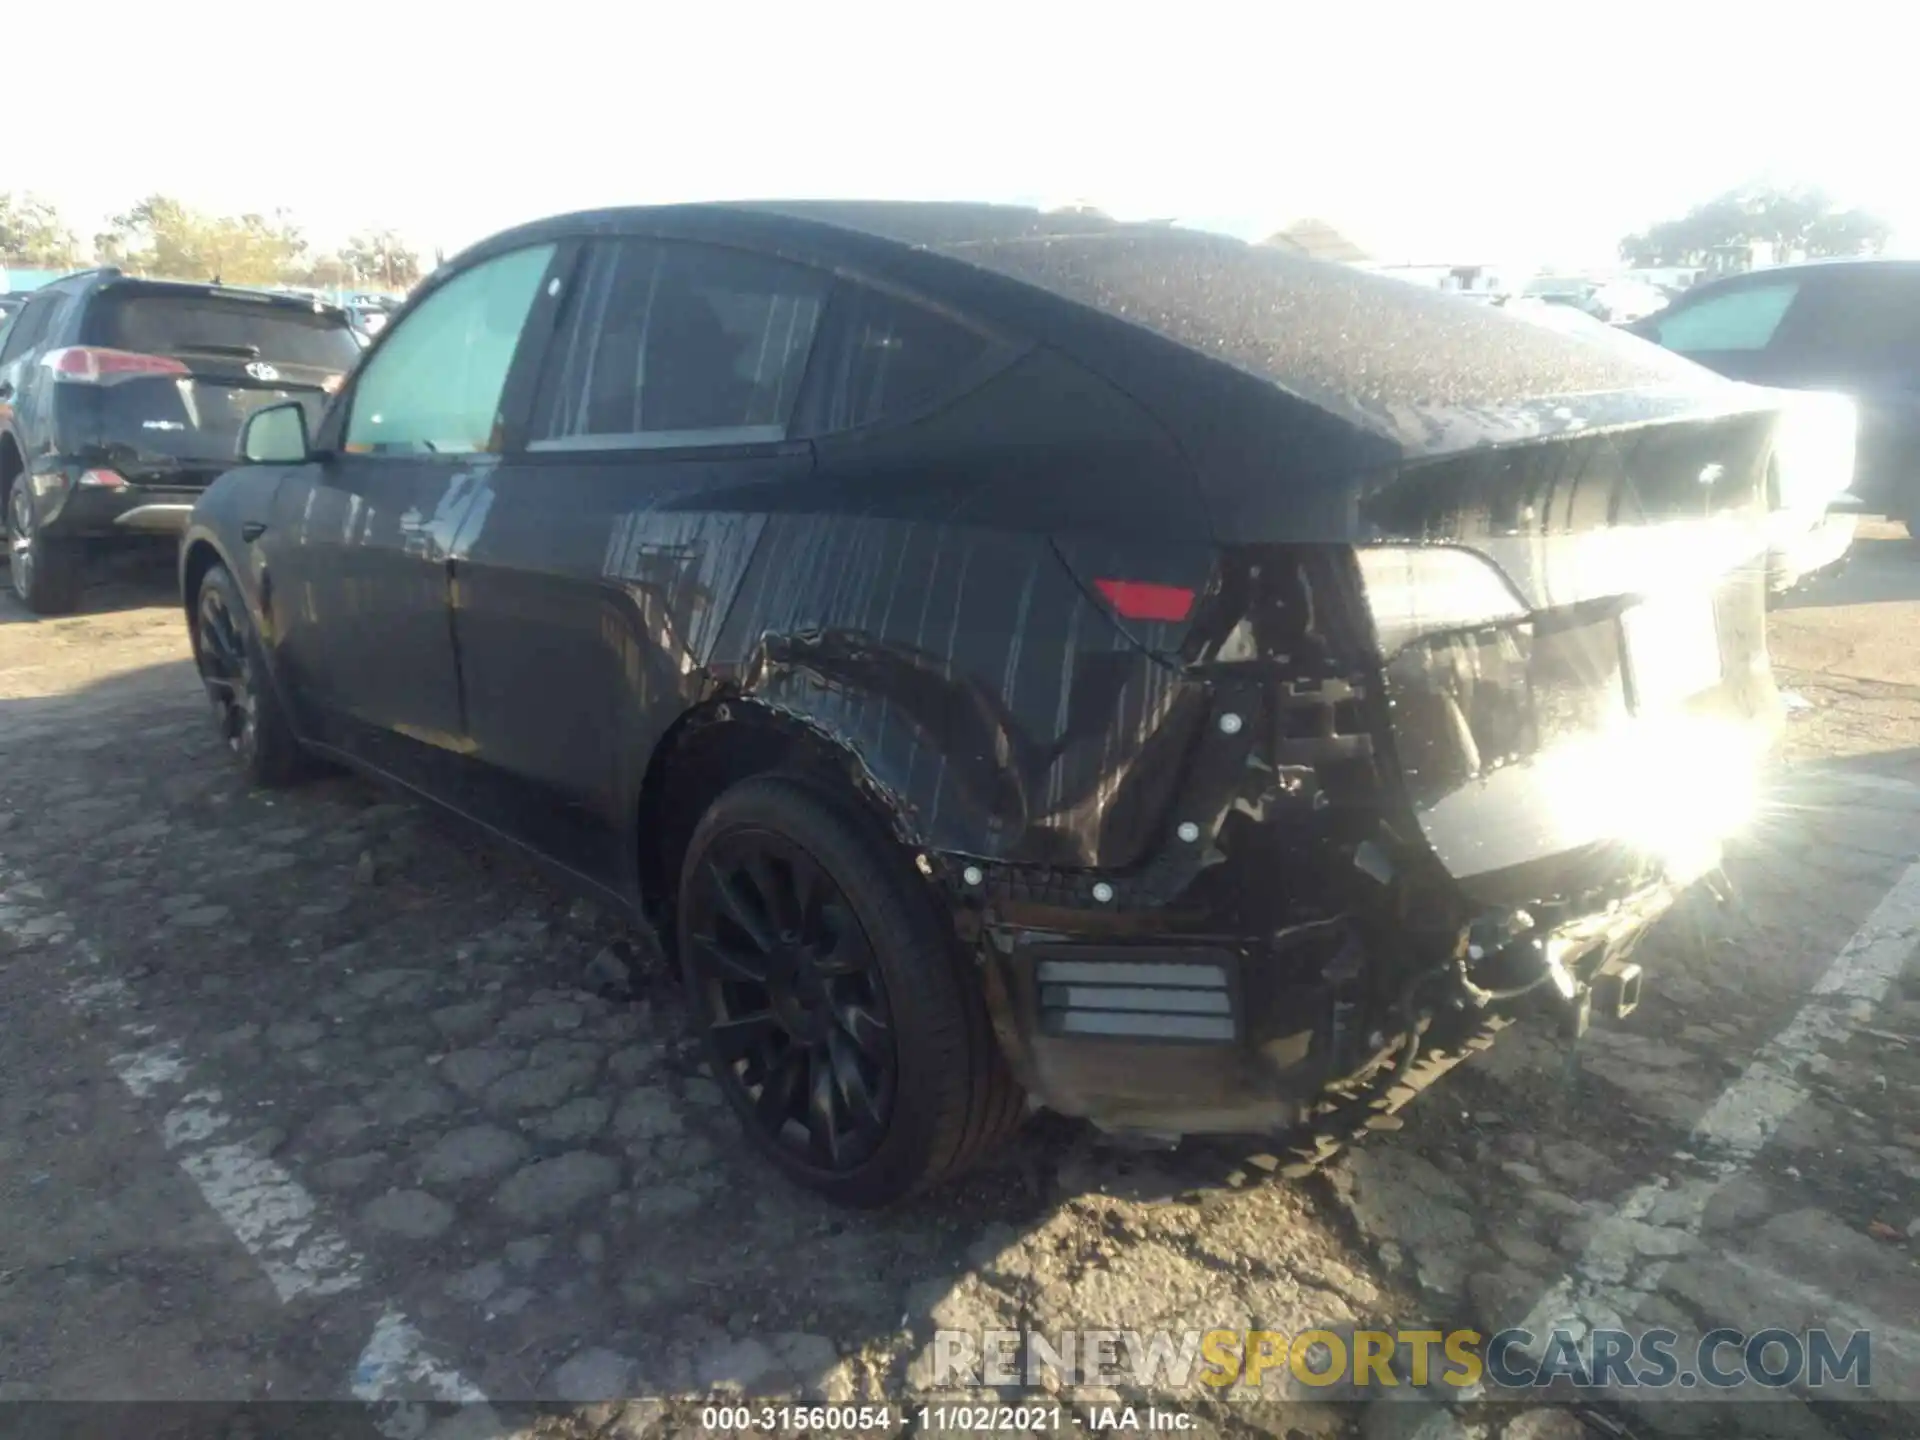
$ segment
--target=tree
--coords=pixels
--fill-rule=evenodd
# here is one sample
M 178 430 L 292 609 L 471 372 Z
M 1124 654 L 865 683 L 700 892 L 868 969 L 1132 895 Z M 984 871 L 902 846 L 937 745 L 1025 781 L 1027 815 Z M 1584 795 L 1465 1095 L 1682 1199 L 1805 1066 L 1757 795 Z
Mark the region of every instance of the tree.
M 108 230 L 96 239 L 96 251 L 103 261 L 157 277 L 196 280 L 218 279 L 227 283 L 264 285 L 282 282 L 297 275 L 307 246 L 299 230 L 284 211 L 270 217 L 252 213 L 234 217 L 205 216 L 168 197 L 156 193 L 111 221 Z
M 391 229 L 355 235 L 342 250 L 340 256 L 363 282 L 391 291 L 405 290 L 417 282 L 421 274 L 420 257 Z
M 1720 252 L 1761 243 L 1771 246 L 1775 255 L 1814 257 L 1856 255 L 1883 251 L 1892 231 L 1885 221 L 1862 209 L 1839 210 L 1821 190 L 1807 188 L 1789 189 L 1748 188 L 1732 190 L 1696 206 L 1684 216 L 1662 222 L 1620 240 L 1619 255 L 1634 267 L 1705 266 Z
M 17 195 L 0 192 L 0 262 L 35 268 L 72 268 L 79 263 L 80 253 L 77 237 L 63 222 L 52 204 L 29 194 Z

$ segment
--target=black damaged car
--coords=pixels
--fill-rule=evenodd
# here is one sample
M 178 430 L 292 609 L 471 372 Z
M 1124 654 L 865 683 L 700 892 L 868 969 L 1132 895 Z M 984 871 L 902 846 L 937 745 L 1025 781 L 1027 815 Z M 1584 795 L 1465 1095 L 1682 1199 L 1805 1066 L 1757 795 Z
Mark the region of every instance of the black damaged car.
M 318 757 L 382 776 L 520 846 L 659 929 L 684 967 L 715 1076 L 751 1136 L 788 1175 L 845 1203 L 881 1204 L 958 1171 L 1040 1104 L 1134 1136 L 1261 1135 L 1291 1170 L 1368 1129 L 1500 1025 L 1523 994 L 1551 997 L 1573 1022 L 1634 1003 L 1634 944 L 1745 818 L 1779 723 L 1763 628 L 1766 482 L 1782 463 L 1821 464 L 1773 397 L 1628 340 L 1574 338 L 1394 281 L 1200 233 L 989 206 L 805 203 L 630 209 L 550 219 L 487 240 L 433 276 L 378 338 L 314 432 L 292 404 L 251 417 L 245 458 L 195 505 L 179 571 L 195 655 L 224 733 L 250 779 L 284 783 Z

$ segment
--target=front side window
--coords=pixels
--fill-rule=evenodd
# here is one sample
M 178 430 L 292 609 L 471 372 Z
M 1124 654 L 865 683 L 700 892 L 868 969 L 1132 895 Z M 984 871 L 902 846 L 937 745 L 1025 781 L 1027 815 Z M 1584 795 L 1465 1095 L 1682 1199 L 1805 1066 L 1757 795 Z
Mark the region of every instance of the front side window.
M 1660 344 L 1683 355 L 1722 352 L 1753 352 L 1765 349 L 1800 291 L 1799 280 L 1783 279 L 1775 282 L 1753 284 L 1663 313 L 1651 325 Z
M 820 314 L 826 279 L 819 272 L 757 254 L 718 247 L 633 240 L 596 246 L 552 352 L 536 396 L 530 449 L 645 448 L 772 441 L 784 439 Z
M 865 287 L 849 285 L 836 300 L 835 340 L 823 350 L 820 428 L 827 433 L 854 429 L 881 422 L 904 420 L 942 400 L 996 344 L 977 331 L 921 306 Z
M 510 252 L 464 271 L 424 300 L 366 364 L 354 389 L 345 440 L 346 451 L 358 454 L 473 454 L 499 449 L 502 394 L 519 339 L 555 250 L 551 244 Z

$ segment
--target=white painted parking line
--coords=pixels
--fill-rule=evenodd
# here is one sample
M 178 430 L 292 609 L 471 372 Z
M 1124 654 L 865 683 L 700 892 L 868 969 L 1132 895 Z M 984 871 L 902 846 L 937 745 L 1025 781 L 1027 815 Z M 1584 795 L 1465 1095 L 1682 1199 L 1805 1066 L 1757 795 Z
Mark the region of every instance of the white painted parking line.
M 1599 1225 L 1572 1270 L 1539 1298 L 1519 1326 L 1536 1338 L 1532 1353 L 1540 1354 L 1556 1327 L 1577 1335 L 1595 1327 L 1623 1327 L 1643 1299 L 1656 1292 L 1673 1259 L 1693 1248 L 1712 1196 L 1749 1165 L 1782 1123 L 1809 1096 L 1799 1077 L 1828 1043 L 1846 1038 L 1857 1024 L 1867 1024 L 1920 942 L 1920 861 L 1908 866 L 1812 988 L 1808 1002 L 1695 1124 L 1687 1149 L 1674 1154 L 1671 1170 L 1690 1173 L 1672 1182 L 1663 1175 L 1637 1188 Z
M 178 1041 L 158 1035 L 155 1026 L 127 1018 L 133 994 L 118 978 L 100 975 L 101 959 L 86 940 L 76 939 L 70 917 L 44 904 L 44 889 L 0 864 L 0 933 L 20 947 L 36 946 L 58 956 L 68 984 L 64 994 L 69 1007 L 93 1019 L 120 1018 L 119 1033 L 139 1046 L 112 1056 L 109 1063 L 134 1097 L 148 1101 L 168 1091 L 182 1091 L 161 1122 L 164 1141 L 208 1204 L 267 1275 L 282 1303 L 343 1293 L 362 1286 L 365 1265 L 341 1234 L 324 1224 L 315 1198 L 283 1167 L 233 1136 L 239 1128 L 214 1089 L 187 1090 L 195 1068 Z M 425 1422 L 414 1401 L 416 1396 L 474 1407 L 463 1415 L 462 1436 L 498 1431 L 483 1393 L 455 1370 L 434 1359 L 423 1336 L 397 1309 L 387 1308 L 350 1376 L 349 1391 L 359 1400 L 390 1404 L 379 1428 L 393 1437 L 421 1435 Z

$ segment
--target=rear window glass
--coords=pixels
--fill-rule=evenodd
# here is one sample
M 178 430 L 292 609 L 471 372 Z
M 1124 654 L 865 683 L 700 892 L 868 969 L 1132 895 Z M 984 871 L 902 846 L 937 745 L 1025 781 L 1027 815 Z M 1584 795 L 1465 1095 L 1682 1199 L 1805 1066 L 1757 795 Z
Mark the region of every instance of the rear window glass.
M 306 366 L 338 372 L 352 367 L 361 352 L 344 317 L 274 304 L 191 296 L 135 295 L 106 300 L 89 324 L 93 344 L 143 353 L 192 355 L 198 353 L 255 359 L 282 366 Z

